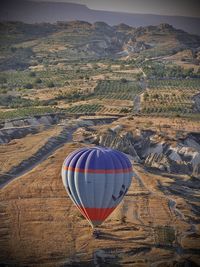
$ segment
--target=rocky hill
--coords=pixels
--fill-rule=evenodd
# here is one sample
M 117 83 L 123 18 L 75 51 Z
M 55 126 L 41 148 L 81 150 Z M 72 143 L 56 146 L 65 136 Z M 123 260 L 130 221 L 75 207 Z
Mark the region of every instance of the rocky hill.
M 132 132 L 116 132 L 116 130 L 108 130 L 102 134 L 98 135 L 96 140 L 94 142 L 102 146 L 112 147 L 112 148 L 120 150 L 132 156 L 136 162 L 144 163 L 144 166 L 166 172 L 171 173 L 179 173 L 192 175 L 193 177 L 200 178 L 200 134 L 190 134 L 183 139 L 178 141 L 174 146 L 168 142 L 160 142 L 156 141 L 156 133 L 152 131 L 142 131 L 140 136 L 133 136 Z
M 151 26 L 135 28 L 124 24 L 120 24 L 116 26 L 110 26 L 104 22 L 96 22 L 92 24 L 84 21 L 74 21 L 70 22 L 59 22 L 55 24 L 44 23 L 38 24 L 27 24 L 20 22 L 4 22 L 0 23 L 0 32 L 1 36 L 0 47 L 2 52 L 2 56 L 0 60 L 0 70 L 13 69 L 24 69 L 31 65 L 39 64 L 44 61 L 50 64 L 61 58 L 66 61 L 71 61 L 83 59 L 114 58 L 124 57 L 125 56 L 129 58 L 141 56 L 144 58 L 172 55 L 183 50 L 188 49 L 192 51 L 194 56 L 200 45 L 200 37 L 189 34 L 181 30 L 177 30 L 168 24 L 161 24 L 157 26 Z

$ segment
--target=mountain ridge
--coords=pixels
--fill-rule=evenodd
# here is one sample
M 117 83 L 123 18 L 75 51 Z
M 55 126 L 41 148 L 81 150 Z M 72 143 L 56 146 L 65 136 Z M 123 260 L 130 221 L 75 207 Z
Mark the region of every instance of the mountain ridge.
M 123 23 L 136 27 L 141 26 L 154 25 L 164 23 L 172 24 L 174 27 L 179 28 L 192 33 L 200 34 L 200 31 L 198 26 L 200 23 L 200 18 L 193 17 L 175 16 L 165 16 L 153 14 L 134 14 L 122 12 L 117 12 L 97 10 L 90 9 L 85 5 L 81 4 L 54 2 L 40 2 L 20 0 L 15 1 L 9 0 L 3 0 L 0 4 L 1 5 L 0 12 L 0 20 L 3 21 L 13 21 L 20 20 L 28 23 L 41 22 L 49 22 L 51 23 L 62 20 L 66 21 L 77 20 L 84 20 L 88 21 L 92 23 L 98 20 L 100 20 L 112 25 Z

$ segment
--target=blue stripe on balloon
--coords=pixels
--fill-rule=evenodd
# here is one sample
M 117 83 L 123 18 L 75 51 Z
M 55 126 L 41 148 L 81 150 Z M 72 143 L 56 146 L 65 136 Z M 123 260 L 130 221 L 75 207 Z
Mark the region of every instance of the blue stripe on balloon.
M 93 147 L 91 148 L 83 148 L 72 153 L 71 153 L 67 159 L 64 164 L 66 167 L 70 167 L 69 166 L 73 168 L 78 167 L 78 168 L 83 169 L 88 169 L 93 170 L 91 169 L 97 170 L 95 169 L 104 170 L 110 170 L 127 169 L 132 167 L 129 160 L 125 155 L 124 153 L 108 148 Z M 78 158 L 83 155 L 85 155 L 84 156 L 77 166 L 77 163 L 76 165 Z M 120 165 L 119 163 L 119 159 L 121 163 Z

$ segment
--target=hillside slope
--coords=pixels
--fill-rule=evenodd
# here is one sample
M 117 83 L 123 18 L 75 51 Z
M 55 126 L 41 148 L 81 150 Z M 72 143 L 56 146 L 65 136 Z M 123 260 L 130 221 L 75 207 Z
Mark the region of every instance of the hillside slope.
M 189 34 L 181 30 L 177 30 L 168 24 L 161 24 L 157 26 L 151 26 L 135 28 L 129 26 L 125 24 L 120 24 L 116 26 L 110 26 L 103 22 L 96 22 L 92 24 L 84 21 L 73 21 L 69 22 L 60 22 L 56 24 L 49 24 L 45 23 L 37 24 L 25 24 L 21 22 L 4 22 L 0 23 L 0 52 L 1 50 L 0 67 L 1 70 L 14 69 L 24 69 L 31 65 L 42 64 L 40 63 L 52 64 L 59 61 L 61 62 L 72 61 L 83 59 L 89 60 L 103 58 L 118 58 L 123 57 L 136 58 L 140 56 L 144 58 L 148 58 L 172 55 L 183 50 L 190 49 L 195 57 L 199 56 L 197 52 L 200 46 L 200 37 L 198 36 Z

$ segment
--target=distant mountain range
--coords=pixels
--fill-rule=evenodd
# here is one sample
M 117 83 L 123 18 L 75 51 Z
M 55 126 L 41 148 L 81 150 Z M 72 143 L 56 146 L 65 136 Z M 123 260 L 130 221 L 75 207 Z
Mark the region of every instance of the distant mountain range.
M 134 14 L 118 12 L 103 11 L 91 10 L 87 6 L 83 5 L 70 3 L 52 2 L 47 2 L 16 0 L 0 0 L 0 21 L 22 21 L 27 23 L 44 22 L 48 22 L 53 23 L 59 21 L 84 20 L 92 23 L 96 21 L 103 21 L 111 25 L 115 25 L 117 24 L 124 23 L 134 27 L 146 26 L 151 25 L 158 25 L 162 23 L 167 23 L 172 25 L 176 28 L 181 29 L 190 33 L 196 34 L 200 35 L 200 18 L 185 17 L 179 16 L 166 16 L 146 14 Z

